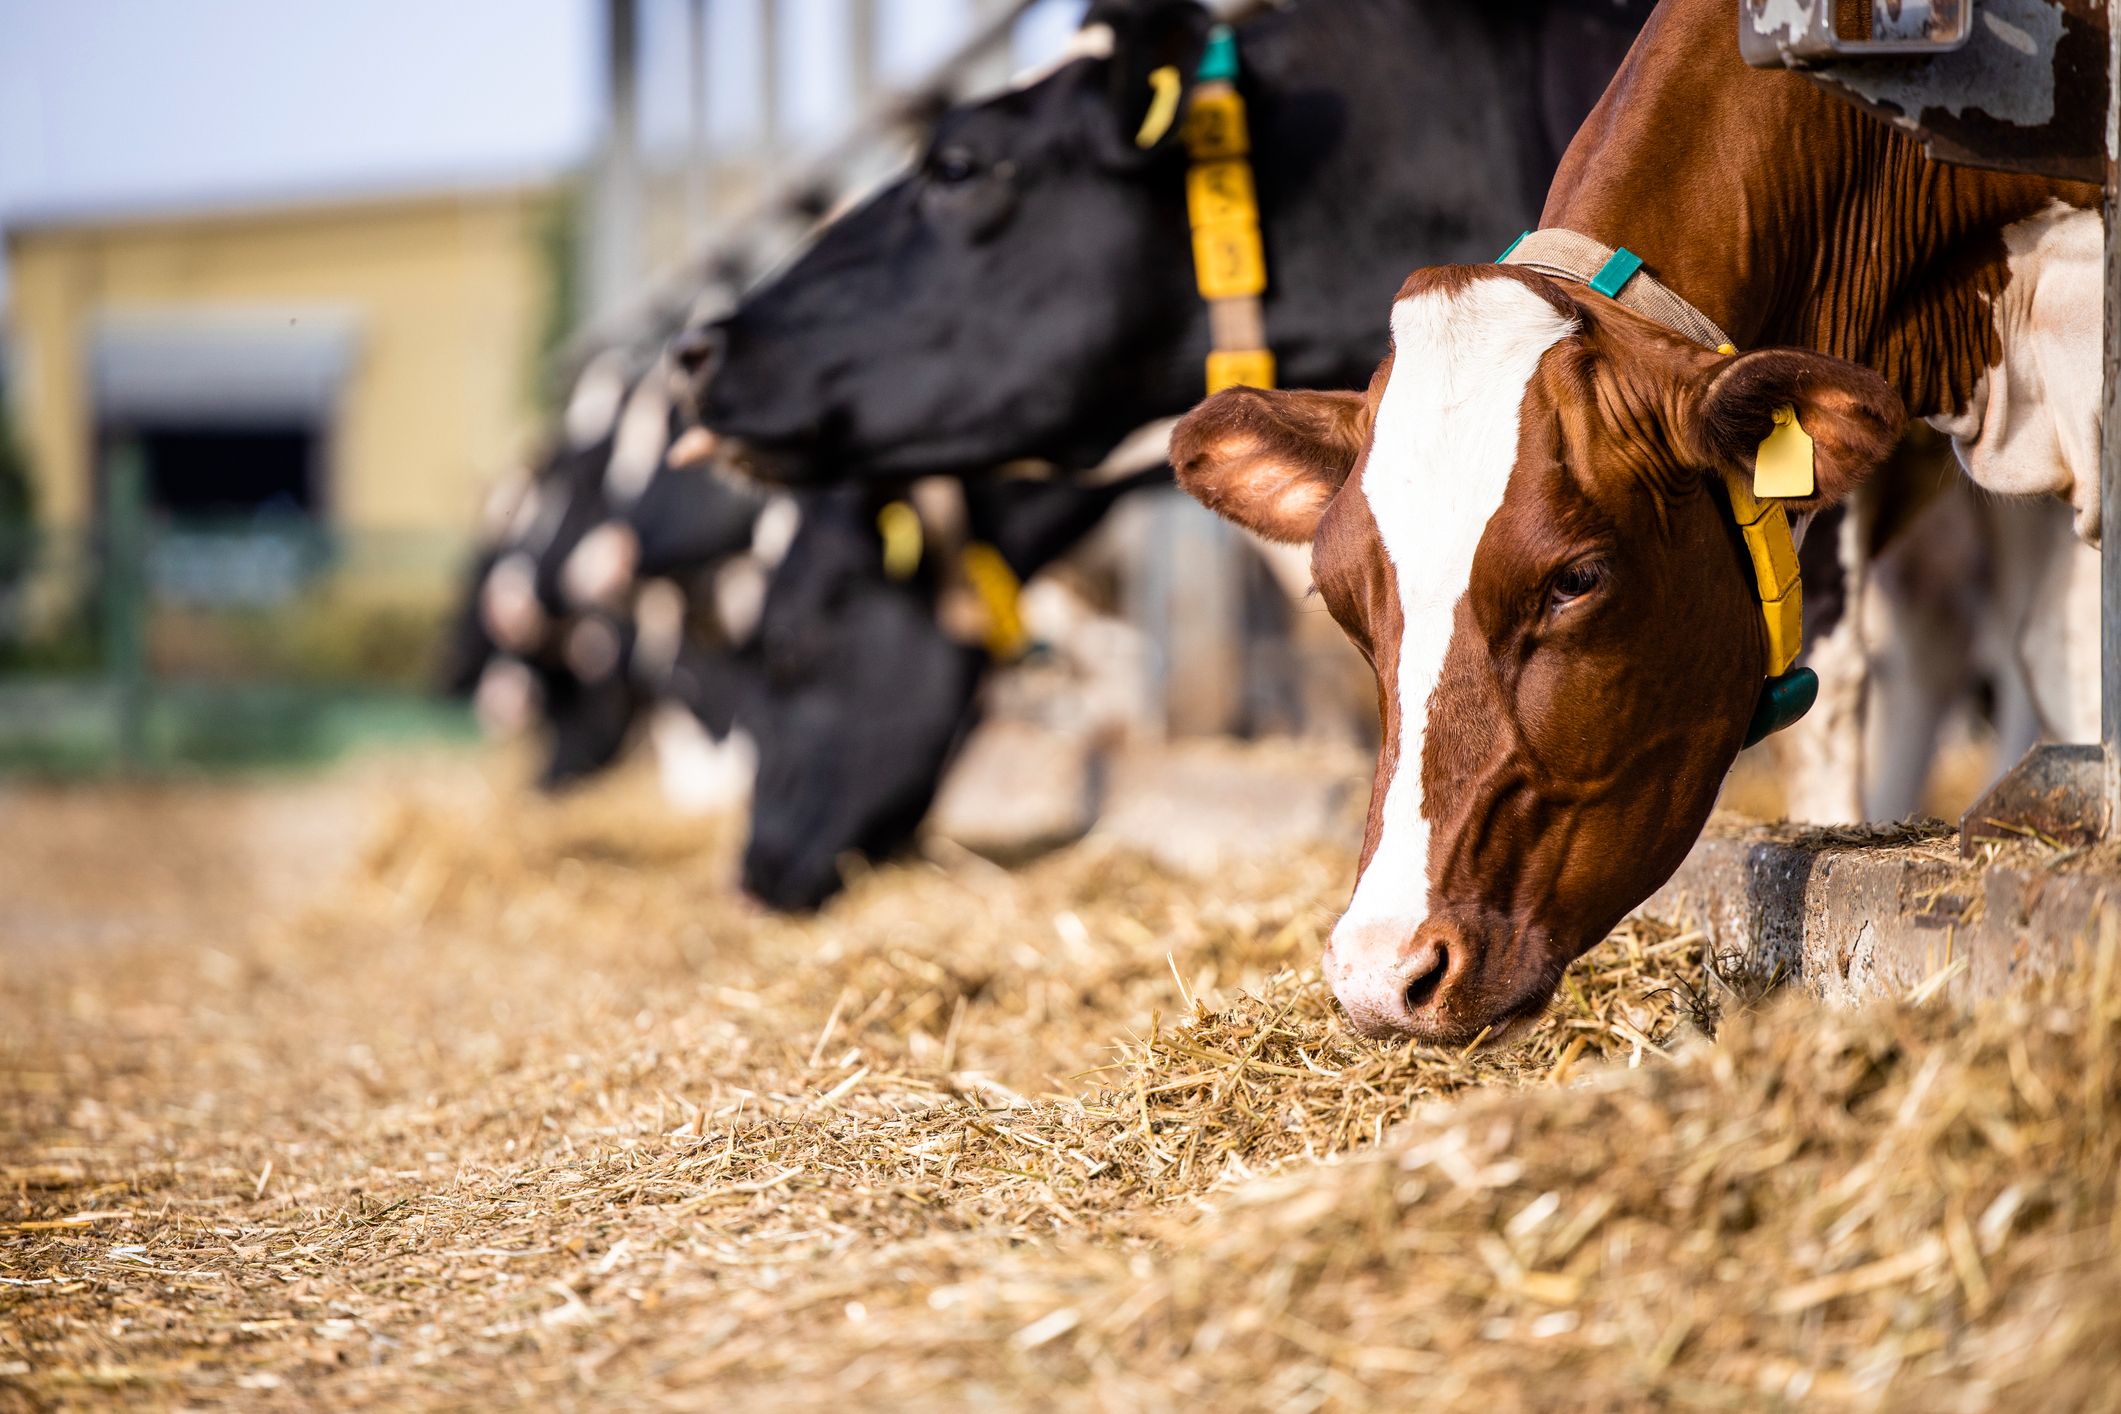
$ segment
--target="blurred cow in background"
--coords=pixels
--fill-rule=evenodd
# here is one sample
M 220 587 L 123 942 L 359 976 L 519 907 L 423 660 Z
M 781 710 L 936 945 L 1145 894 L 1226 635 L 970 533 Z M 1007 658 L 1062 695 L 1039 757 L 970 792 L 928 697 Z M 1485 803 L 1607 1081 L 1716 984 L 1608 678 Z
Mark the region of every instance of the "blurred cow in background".
M 980 716 L 989 671 L 1036 648 L 1016 589 L 1084 540 L 1119 499 L 1140 488 L 1169 481 L 1169 469 L 1160 466 L 1090 487 L 1063 481 L 1009 480 L 966 486 L 950 478 L 927 478 L 900 497 L 893 489 L 854 485 L 800 493 L 800 527 L 768 590 L 761 621 L 743 653 L 754 667 L 759 773 L 743 872 L 744 889 L 772 906 L 791 909 L 815 908 L 840 887 L 840 855 L 886 856 L 910 843 L 953 759 Z
M 748 787 L 745 745 L 735 731 L 744 673 L 733 650 L 754 619 L 766 571 L 751 562 L 765 507 L 764 499 L 701 473 L 701 445 L 677 428 L 659 364 L 629 379 L 622 355 L 612 352 L 590 361 L 570 397 L 556 446 L 533 474 L 497 493 L 448 644 L 442 676 L 447 689 L 473 698 L 488 729 L 506 736 L 541 724 L 547 744 L 539 785 L 560 788 L 609 766 L 648 719 L 669 763 L 690 763 L 693 783 L 674 790 L 703 806 L 722 802 L 739 780 Z
M 500 736 L 540 728 L 547 744 L 538 784 L 558 790 L 610 766 L 647 727 L 661 759 L 666 789 L 678 802 L 708 809 L 752 797 L 752 831 L 742 871 L 746 890 L 777 908 L 812 909 L 838 890 L 845 856 L 885 857 L 910 843 L 965 736 L 978 720 L 988 671 L 1036 647 L 1017 595 L 1023 584 L 1083 541 L 1122 496 L 1169 478 L 1163 466 L 1115 475 L 1098 486 L 1026 478 L 966 488 L 953 478 L 925 478 L 914 485 L 759 496 L 718 479 L 702 465 L 712 444 L 675 424 L 660 365 L 607 393 L 609 359 L 586 368 L 565 417 L 561 443 L 532 477 L 498 496 L 447 650 L 442 678 Z

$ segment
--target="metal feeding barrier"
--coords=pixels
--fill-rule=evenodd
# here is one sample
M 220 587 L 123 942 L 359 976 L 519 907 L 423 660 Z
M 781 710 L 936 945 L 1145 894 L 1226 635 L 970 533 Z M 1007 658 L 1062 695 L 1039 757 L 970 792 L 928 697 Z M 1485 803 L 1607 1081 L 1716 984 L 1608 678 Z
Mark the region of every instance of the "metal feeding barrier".
M 1759 67 L 1786 67 L 1921 138 L 1936 160 L 2103 184 L 2106 240 L 2100 460 L 2101 506 L 2101 741 L 2037 745 L 1968 810 L 1961 823 L 1962 850 L 1971 857 L 1982 841 L 2035 832 L 2066 844 L 2081 844 L 2121 834 L 2121 263 L 2113 233 L 2121 227 L 2121 184 L 2117 184 L 2114 147 L 2121 130 L 2121 56 L 2106 0 L 1742 0 L 1738 40 L 1745 61 Z
M 461 572 L 461 537 L 446 530 L 342 530 L 299 516 L 175 517 L 153 505 L 145 454 L 136 439 L 118 436 L 105 446 L 94 526 L 0 534 L 0 769 L 67 775 L 149 767 L 237 767 L 318 762 L 365 743 L 464 735 L 469 727 L 460 711 L 430 695 L 441 630 Z

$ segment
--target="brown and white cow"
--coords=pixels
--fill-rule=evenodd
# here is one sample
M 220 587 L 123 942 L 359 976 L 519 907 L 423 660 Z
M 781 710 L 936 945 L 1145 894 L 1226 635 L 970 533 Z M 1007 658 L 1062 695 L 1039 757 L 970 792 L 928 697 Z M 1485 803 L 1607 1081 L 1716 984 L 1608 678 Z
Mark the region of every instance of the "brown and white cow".
M 1723 475 L 1746 475 L 1779 407 L 1791 406 L 1815 445 L 1816 495 L 1786 504 L 1792 514 L 1838 502 L 1886 459 L 1908 414 L 1946 430 L 1977 486 L 2004 494 L 2054 494 L 2072 503 L 2081 535 L 2096 535 L 2101 230 L 2093 187 L 1931 164 L 1913 141 L 1785 72 L 1747 70 L 1737 58 L 1729 0 L 1666 0 L 1563 160 L 1541 223 L 1640 254 L 1650 275 L 1748 351 L 1726 356 L 1574 281 L 1512 265 L 1431 267 L 1408 278 L 1391 312 L 1392 350 L 1364 394 L 1229 390 L 1195 409 L 1173 436 L 1181 482 L 1207 505 L 1270 538 L 1312 545 L 1314 578 L 1330 610 L 1376 668 L 1385 729 L 1356 889 L 1330 941 L 1325 971 L 1355 1026 L 1449 1043 L 1503 1033 L 1540 1013 L 1565 968 L 1671 874 L 1703 826 L 1770 668 L 1767 634 L 1748 559 L 1721 496 Z

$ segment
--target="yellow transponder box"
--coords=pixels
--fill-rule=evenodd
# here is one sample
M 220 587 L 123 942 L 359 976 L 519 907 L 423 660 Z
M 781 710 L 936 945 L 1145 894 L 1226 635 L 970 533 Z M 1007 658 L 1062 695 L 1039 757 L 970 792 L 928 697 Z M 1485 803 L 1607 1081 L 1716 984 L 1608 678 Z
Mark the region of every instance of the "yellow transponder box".
M 1242 222 L 1257 224 L 1259 214 L 1255 188 L 1249 164 L 1238 158 L 1193 165 L 1186 176 L 1190 225 L 1197 227 Z
M 1275 388 L 1276 366 L 1272 352 L 1261 350 L 1216 350 L 1208 355 L 1206 365 L 1206 392 L 1210 396 L 1232 387 L 1240 386 L 1267 389 Z
M 1188 153 L 1195 162 L 1244 156 L 1249 149 L 1244 99 L 1232 89 L 1218 86 L 1197 92 L 1189 105 L 1182 134 Z
M 1192 234 L 1197 286 L 1200 294 L 1210 300 L 1260 295 L 1266 290 L 1266 271 L 1262 238 L 1256 222 L 1236 221 L 1196 227 Z
M 1802 644 L 1802 586 L 1794 583 L 1780 599 L 1763 602 L 1768 644 L 1768 676 L 1777 676 L 1788 671 L 1798 657 Z

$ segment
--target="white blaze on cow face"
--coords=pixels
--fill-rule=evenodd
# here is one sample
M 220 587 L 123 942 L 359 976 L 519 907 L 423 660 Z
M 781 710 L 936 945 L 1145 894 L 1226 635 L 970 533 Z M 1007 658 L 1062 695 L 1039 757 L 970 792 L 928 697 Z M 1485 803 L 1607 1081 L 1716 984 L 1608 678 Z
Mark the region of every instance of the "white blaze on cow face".
M 667 801 L 682 814 L 702 815 L 741 810 L 748 804 L 757 773 L 757 749 L 749 735 L 738 728 L 719 741 L 686 708 L 666 702 L 657 709 L 650 723 L 651 741 L 656 754 L 660 780 Z
M 480 610 L 488 635 L 500 646 L 513 652 L 527 652 L 536 646 L 546 627 L 546 618 L 537 596 L 535 560 L 530 554 L 518 550 L 505 556 L 493 566 L 480 590 Z
M 585 533 L 562 566 L 562 587 L 570 602 L 577 607 L 615 607 L 622 602 L 638 568 L 640 547 L 638 534 L 624 521 L 614 520 L 601 523 Z
M 1407 985 L 1437 964 L 1417 954 L 1414 937 L 1429 913 L 1430 825 L 1423 797 L 1422 766 L 1432 702 L 1452 636 L 1456 606 L 1468 588 L 1477 545 L 1504 497 L 1518 453 L 1521 407 L 1542 356 L 1574 328 L 1551 304 L 1513 278 L 1479 278 L 1456 290 L 1430 289 L 1401 300 L 1393 312 L 1394 360 L 1359 481 L 1393 571 L 1403 624 L 1391 693 L 1396 707 L 1396 765 L 1382 805 L 1377 839 L 1347 912 L 1333 931 L 1326 964 L 1329 982 L 1357 1025 L 1368 1031 L 1404 1030 Z
M 643 378 L 627 401 L 617 424 L 612 453 L 606 468 L 605 487 L 606 497 L 622 509 L 637 500 L 661 463 L 670 441 L 669 430 L 670 399 L 663 379 L 653 374 Z
M 570 448 L 582 448 L 596 443 L 611 431 L 626 393 L 625 356 L 616 350 L 607 350 L 591 360 L 578 377 L 562 417 L 563 434 Z
M 476 687 L 473 700 L 474 713 L 482 731 L 491 738 L 499 740 L 511 739 L 525 731 L 538 708 L 541 695 L 536 679 L 529 668 L 520 661 L 504 658 L 488 663 Z

